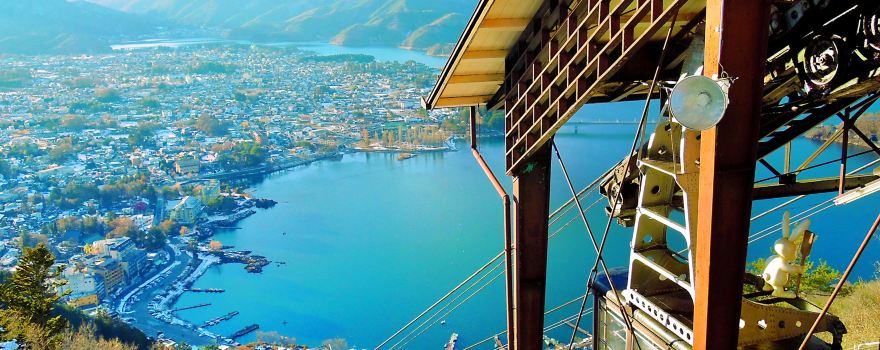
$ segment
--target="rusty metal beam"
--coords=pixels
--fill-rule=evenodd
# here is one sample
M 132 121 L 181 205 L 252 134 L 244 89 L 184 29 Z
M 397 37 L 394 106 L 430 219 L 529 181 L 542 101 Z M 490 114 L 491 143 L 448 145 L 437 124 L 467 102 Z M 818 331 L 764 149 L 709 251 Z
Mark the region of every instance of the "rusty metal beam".
M 779 123 L 773 123 L 773 126 L 766 126 L 772 123 L 765 123 L 763 130 L 761 131 L 762 135 L 766 132 L 769 139 L 759 144 L 758 153 L 758 159 L 763 158 L 800 136 L 807 131 L 841 111 L 856 102 L 860 98 L 842 98 L 811 111 L 810 114 L 796 121 L 789 121 L 786 129 L 779 131 L 772 131 L 787 124 L 785 122 Z
M 708 76 L 725 72 L 738 79 L 728 91 L 731 102 L 722 120 L 716 127 L 702 132 L 701 136 L 699 188 L 695 283 L 696 293 L 693 325 L 695 350 L 732 350 L 737 348 L 743 284 L 755 168 L 761 116 L 764 63 L 766 58 L 769 20 L 769 2 L 762 0 L 708 0 L 706 11 L 706 33 L 704 74 Z M 742 25 L 743 18 L 749 18 L 748 25 Z
M 804 180 L 789 184 L 781 184 L 761 185 L 755 186 L 752 197 L 756 200 L 760 200 L 811 194 L 834 192 L 839 190 L 840 180 L 839 176 Z M 880 176 L 869 174 L 847 175 L 843 190 L 848 190 L 857 188 L 865 185 L 879 178 Z
M 849 116 L 849 109 L 842 114 L 838 114 L 843 120 L 842 132 L 843 140 L 841 147 L 841 151 L 838 194 L 842 195 L 847 188 L 846 185 L 847 159 L 849 144 L 849 131 L 851 126 L 853 126 L 853 122 Z
M 511 350 L 537 350 L 543 348 L 543 328 L 546 285 L 550 187 L 550 169 L 551 149 L 549 144 L 533 156 L 528 165 L 514 175 L 513 182 L 514 206 L 513 273 L 513 328 L 515 332 L 509 342 Z

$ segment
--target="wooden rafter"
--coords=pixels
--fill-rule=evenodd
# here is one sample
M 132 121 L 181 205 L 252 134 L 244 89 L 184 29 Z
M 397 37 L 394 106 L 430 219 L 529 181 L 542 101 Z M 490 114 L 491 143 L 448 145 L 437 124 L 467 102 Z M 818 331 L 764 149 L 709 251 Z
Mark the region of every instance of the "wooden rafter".
M 520 74 L 511 74 L 505 79 L 506 141 L 507 173 L 511 174 L 526 159 L 539 148 L 550 140 L 554 133 L 592 96 L 598 93 L 598 88 L 614 74 L 675 15 L 677 11 L 688 0 L 679 0 L 665 3 L 661 0 L 651 0 L 647 1 L 623 0 L 612 6 L 606 1 L 581 1 L 577 8 L 567 14 L 557 28 L 556 33 L 543 43 L 539 52 Z M 629 17 L 627 21 L 620 20 L 624 14 Z M 636 26 L 647 21 L 647 25 Z

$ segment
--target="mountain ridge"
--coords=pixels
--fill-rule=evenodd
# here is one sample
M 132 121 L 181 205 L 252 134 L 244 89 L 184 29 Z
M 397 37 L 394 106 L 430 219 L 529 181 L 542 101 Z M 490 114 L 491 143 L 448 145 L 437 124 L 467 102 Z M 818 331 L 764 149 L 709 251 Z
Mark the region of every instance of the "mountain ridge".
M 87 0 L 94 3 L 118 10 L 194 27 L 218 29 L 227 37 L 234 39 L 303 41 L 327 41 L 335 44 L 357 46 L 392 46 L 425 51 L 433 48 L 434 54 L 446 53 L 443 48 L 451 48 L 469 16 L 465 13 L 473 6 L 472 1 L 462 0 L 431 1 L 427 0 L 332 0 L 326 1 L 292 0 L 281 2 L 274 0 L 251 0 L 243 4 L 237 0 Z
M 73 53 L 93 53 L 110 51 L 111 38 L 141 34 L 155 31 L 157 23 L 138 16 L 111 9 L 88 2 L 60 0 L 31 0 L 27 1 L 0 1 L 0 52 L 18 54 Z

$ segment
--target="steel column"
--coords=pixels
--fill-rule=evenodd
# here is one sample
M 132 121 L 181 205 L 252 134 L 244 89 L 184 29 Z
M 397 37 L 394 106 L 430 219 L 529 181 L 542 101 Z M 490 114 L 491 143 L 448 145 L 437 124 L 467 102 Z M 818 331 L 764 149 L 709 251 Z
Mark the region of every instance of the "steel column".
M 842 135 L 843 139 L 841 146 L 841 157 L 840 170 L 839 187 L 838 194 L 842 195 L 846 189 L 847 156 L 848 155 L 849 135 L 849 127 L 851 123 L 849 112 L 847 109 L 843 116 L 843 123 L 842 127 L 843 131 Z
M 513 272 L 513 336 L 510 341 L 510 350 L 534 350 L 543 349 L 543 329 L 547 267 L 549 198 L 550 190 L 550 147 L 548 143 L 532 156 L 527 164 L 517 171 L 513 179 L 514 211 Z
M 695 337 L 694 349 L 724 350 L 737 348 L 743 284 L 756 158 L 759 136 L 764 65 L 767 48 L 769 17 L 769 2 L 765 0 L 708 0 L 706 12 L 705 75 L 710 76 L 724 72 L 737 79 L 728 92 L 731 101 L 724 118 L 717 127 L 702 132 L 701 136 L 699 192 L 695 282 L 696 292 L 693 329 Z

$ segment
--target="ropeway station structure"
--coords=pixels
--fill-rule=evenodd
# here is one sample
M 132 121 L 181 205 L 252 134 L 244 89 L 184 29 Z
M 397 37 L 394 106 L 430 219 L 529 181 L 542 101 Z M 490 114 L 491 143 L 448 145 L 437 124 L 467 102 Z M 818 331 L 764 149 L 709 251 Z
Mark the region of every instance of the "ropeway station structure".
M 880 189 L 876 161 L 855 169 L 847 166 L 848 146 L 854 137 L 867 146 L 865 153 L 880 156 L 875 135 L 865 135 L 854 123 L 880 96 L 880 2 L 864 0 L 480 0 L 430 95 L 423 99 L 426 109 L 470 107 L 472 144 L 476 144 L 475 126 L 480 108 L 505 112 L 505 175 L 513 178 L 513 192 L 508 194 L 473 146 L 474 154 L 498 192 L 504 206 L 505 261 L 507 289 L 507 337 L 495 337 L 495 347 L 520 350 L 544 348 L 545 287 L 547 267 L 550 172 L 555 153 L 567 178 L 567 173 L 553 143 L 554 134 L 586 103 L 644 100 L 645 109 L 628 156 L 581 192 L 569 186 L 597 256 L 580 309 L 590 300 L 594 308 L 592 319 L 577 318 L 573 328 L 592 322 L 592 338 L 572 336 L 565 348 L 624 349 L 838 349 L 847 327 L 827 310 L 878 225 L 876 221 L 861 243 L 854 241 L 852 262 L 826 305 L 814 305 L 798 295 L 797 269 L 790 267 L 807 259 L 814 236 L 804 219 L 799 227 L 782 231 L 791 233 L 776 243 L 780 261 L 759 276 L 745 272 L 753 200 L 791 198 L 772 210 L 781 215 L 786 205 L 812 194 L 836 192 L 835 204 L 843 205 Z M 602 255 L 609 226 L 587 222 L 578 196 L 595 189 L 607 198 L 607 222 L 632 228 L 630 262 L 624 274 L 605 265 Z M 801 165 L 791 164 L 791 141 L 822 123 L 842 123 L 841 127 Z M 838 160 L 841 175 L 830 178 L 804 178 L 800 173 L 825 164 L 813 162 L 836 141 L 844 146 Z M 660 119 L 655 128 L 645 123 L 651 100 L 660 100 Z M 756 167 L 766 167 L 775 176 L 756 181 Z M 784 162 L 774 164 L 766 156 L 784 148 Z

